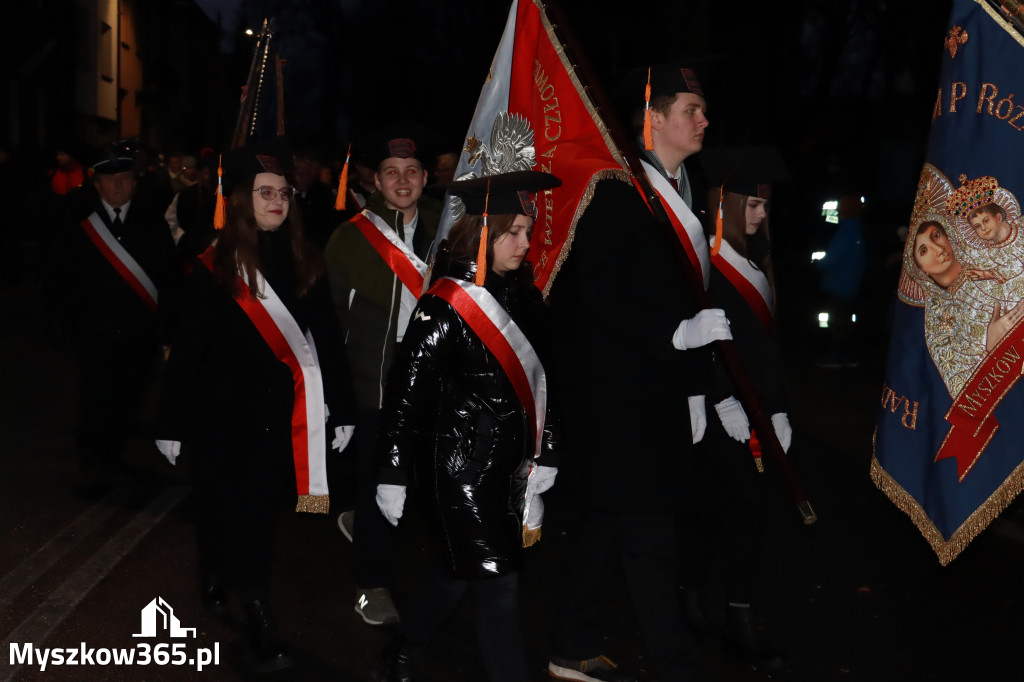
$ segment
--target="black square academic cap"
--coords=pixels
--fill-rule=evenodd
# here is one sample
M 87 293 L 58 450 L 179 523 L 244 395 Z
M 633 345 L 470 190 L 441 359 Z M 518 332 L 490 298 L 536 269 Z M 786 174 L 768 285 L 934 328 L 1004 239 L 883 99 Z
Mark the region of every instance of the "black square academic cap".
M 701 155 L 701 161 L 708 185 L 714 187 L 723 187 L 725 191 L 743 195 L 765 198 L 770 197 L 771 185 L 788 182 L 790 177 L 786 163 L 776 146 L 755 146 L 706 148 Z
M 448 191 L 461 198 L 465 205 L 467 215 L 483 215 L 486 209 L 487 215 L 518 214 L 536 218 L 537 214 L 536 202 L 530 196 L 536 192 L 560 186 L 562 181 L 551 174 L 538 171 L 517 171 L 508 173 L 452 182 L 444 186 Z
M 402 121 L 390 125 L 371 134 L 362 145 L 353 145 L 359 147 L 360 156 L 366 159 L 375 171 L 386 158 L 415 159 L 426 167 L 432 163 L 434 152 L 437 146 L 436 135 L 421 124 L 413 121 Z
M 283 175 L 290 174 L 293 169 L 293 158 L 290 144 L 284 136 L 271 137 L 273 138 L 251 140 L 245 146 L 225 152 L 223 160 L 223 185 L 225 194 L 229 194 L 239 182 L 250 182 L 257 174 L 265 172 Z

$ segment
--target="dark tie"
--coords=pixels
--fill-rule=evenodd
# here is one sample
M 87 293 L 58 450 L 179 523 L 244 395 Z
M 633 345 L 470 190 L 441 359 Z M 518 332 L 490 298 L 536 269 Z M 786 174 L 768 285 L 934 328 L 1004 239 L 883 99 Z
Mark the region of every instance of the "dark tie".
M 112 220 L 112 226 L 116 229 L 114 230 L 120 231 L 123 227 L 123 222 L 121 216 L 121 207 L 113 208 L 115 215 L 113 222 Z
M 677 179 L 672 177 L 668 177 L 667 179 L 672 186 L 673 188 L 676 192 L 678 195 L 679 190 L 678 181 Z

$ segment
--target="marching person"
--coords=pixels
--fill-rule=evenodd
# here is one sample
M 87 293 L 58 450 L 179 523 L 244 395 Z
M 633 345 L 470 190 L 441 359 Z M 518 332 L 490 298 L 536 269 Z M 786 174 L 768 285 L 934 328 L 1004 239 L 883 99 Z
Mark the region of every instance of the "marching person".
M 539 539 L 542 505 L 539 495 L 555 484 L 555 445 L 543 364 L 545 309 L 540 292 L 533 284 L 532 267 L 525 260 L 537 208 L 527 194 L 559 185 L 561 181 L 547 173 L 522 171 L 452 183 L 448 189 L 465 202 L 466 215 L 456 222 L 439 248 L 430 287 L 420 301 L 389 376 L 381 417 L 377 502 L 386 519 L 396 525 L 403 512 L 407 485 L 416 486 L 441 554 L 403 615 L 399 632 L 382 657 L 376 679 L 395 682 L 415 679 L 417 663 L 428 642 L 470 589 L 475 599 L 479 645 L 490 681 L 524 681 L 529 679 L 518 614 L 518 578 L 524 547 Z
M 252 667 L 260 673 L 288 667 L 292 663 L 279 639 L 268 600 L 275 523 L 287 506 L 300 511 L 327 513 L 326 449 L 343 450 L 352 433 L 355 410 L 344 347 L 334 319 L 319 252 L 304 237 L 302 221 L 292 205 L 291 156 L 286 144 L 278 139 L 254 143 L 226 155 L 224 181 L 226 201 L 225 223 L 214 244 L 193 265 L 184 290 L 181 324 L 170 355 L 161 399 L 157 447 L 173 463 L 183 453 L 194 477 L 201 588 L 204 604 L 214 613 L 224 611 L 228 588 L 241 595 L 246 613 Z
M 378 192 L 371 195 L 364 210 L 336 229 L 326 244 L 325 255 L 336 315 L 344 334 L 347 352 L 351 362 L 358 407 L 355 442 L 356 458 L 355 508 L 339 515 L 340 530 L 354 543 L 353 569 L 356 583 L 355 610 L 369 625 L 392 624 L 400 618 L 392 598 L 395 567 L 395 531 L 382 519 L 374 500 L 376 485 L 373 462 L 385 379 L 397 347 L 402 340 L 423 285 L 423 276 L 427 268 L 424 261 L 436 235 L 441 209 L 440 202 L 422 195 L 427 182 L 426 157 L 418 130 L 414 126 L 394 127 L 381 132 L 364 154 L 374 160 L 374 181 Z
M 710 625 L 700 606 L 710 602 L 707 587 L 712 569 L 723 575 L 725 616 L 722 633 L 730 649 L 746 662 L 768 670 L 782 665 L 782 655 L 763 640 L 750 614 L 763 562 L 762 539 L 772 508 L 772 486 L 778 484 L 767 477 L 758 442 L 724 367 L 715 372 L 715 386 L 709 399 L 716 407 L 694 465 L 704 482 L 703 500 L 687 527 L 694 538 L 683 564 L 684 600 L 687 616 L 695 628 Z M 708 206 L 721 209 L 721 221 L 709 227 L 712 269 L 710 290 L 713 301 L 727 312 L 741 366 L 747 371 L 762 406 L 769 411 L 779 444 L 788 452 L 793 433 L 788 418 L 788 397 L 783 362 L 774 329 L 775 293 L 768 214 L 771 185 L 785 171 L 781 161 L 763 150 L 760 156 L 726 161 L 727 154 L 716 164 L 706 157 L 707 174 L 721 184 L 709 190 Z
M 679 607 L 676 587 L 675 517 L 701 484 L 693 474 L 694 443 L 701 439 L 706 423 L 704 400 L 710 379 L 710 342 L 731 338 L 727 319 L 720 309 L 700 309 L 669 239 L 683 240 L 706 287 L 708 251 L 703 229 L 685 199 L 691 194 L 682 161 L 701 150 L 707 122 L 703 93 L 692 69 L 667 64 L 650 70 L 649 149 L 641 142 L 643 167 L 677 230 L 676 236 L 660 227 L 637 189 L 616 179 L 601 180 L 577 226 L 572 248 L 550 293 L 555 373 L 560 389 L 566 447 L 562 474 L 576 492 L 578 515 L 558 607 L 549 673 L 557 679 L 626 681 L 636 679 L 605 656 L 602 632 L 609 566 L 620 562 L 653 667 L 665 681 L 701 679 L 701 665 Z M 642 124 L 647 68 L 641 78 L 627 77 Z
M 62 307 L 78 363 L 80 419 L 78 442 L 80 464 L 88 474 L 101 474 L 123 468 L 122 451 L 126 437 L 138 423 L 138 407 L 145 382 L 152 377 L 160 358 L 160 345 L 169 341 L 176 310 L 175 298 L 180 280 L 177 256 L 171 235 L 159 211 L 135 198 L 134 156 L 127 143 L 113 142 L 97 151 L 91 187 L 83 187 L 69 205 L 54 244 L 53 290 Z

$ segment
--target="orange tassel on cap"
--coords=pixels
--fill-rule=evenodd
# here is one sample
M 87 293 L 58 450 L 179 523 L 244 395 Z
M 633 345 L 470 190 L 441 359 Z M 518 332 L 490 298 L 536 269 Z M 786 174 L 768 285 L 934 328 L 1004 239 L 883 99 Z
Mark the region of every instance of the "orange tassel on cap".
M 219 155 L 218 166 L 218 185 L 213 222 L 215 230 L 222 230 L 226 223 L 225 200 L 223 195 L 222 180 L 223 171 L 222 162 L 222 155 Z
M 645 92 L 645 108 L 643 130 L 643 138 L 645 150 L 650 151 L 654 149 L 651 122 L 650 102 L 651 92 L 650 76 L 651 70 L 649 66 L 648 73 L 648 77 Z
M 720 187 L 719 202 L 715 222 L 715 240 L 710 250 L 711 255 L 714 256 L 718 254 L 720 249 L 723 237 L 723 229 L 724 215 L 723 211 L 724 195 L 724 185 Z
M 339 180 L 339 185 L 335 205 L 335 210 L 342 211 L 346 209 L 349 162 L 351 153 L 351 144 L 349 144 L 347 151 L 346 158 Z
M 478 286 L 483 286 L 485 281 L 487 268 L 486 257 L 488 241 L 488 223 L 487 225 L 488 214 L 487 210 L 489 201 L 489 186 L 490 182 L 488 179 L 487 186 L 487 193 L 485 196 L 485 203 L 483 215 L 483 220 L 477 257 L 477 270 L 475 276 L 474 283 Z

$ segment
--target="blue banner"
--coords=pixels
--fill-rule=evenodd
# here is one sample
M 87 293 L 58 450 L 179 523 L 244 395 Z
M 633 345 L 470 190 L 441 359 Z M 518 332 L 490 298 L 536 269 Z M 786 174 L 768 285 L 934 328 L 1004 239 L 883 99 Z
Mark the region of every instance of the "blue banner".
M 1024 40 L 1013 22 L 985 0 L 956 0 L 943 44 L 943 58 L 927 153 L 910 221 L 884 383 L 880 397 L 871 474 L 874 481 L 918 526 L 944 566 L 950 562 L 1012 501 L 1024 484 L 1024 388 L 1016 386 L 1024 370 L 1024 239 L 1020 236 L 1021 214 L 1019 199 L 1024 187 Z

